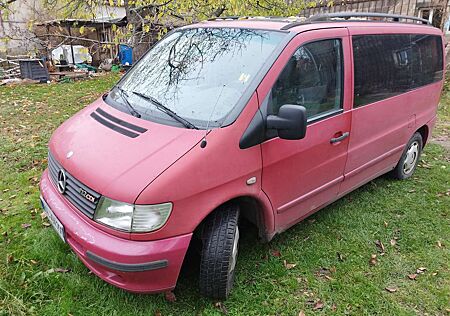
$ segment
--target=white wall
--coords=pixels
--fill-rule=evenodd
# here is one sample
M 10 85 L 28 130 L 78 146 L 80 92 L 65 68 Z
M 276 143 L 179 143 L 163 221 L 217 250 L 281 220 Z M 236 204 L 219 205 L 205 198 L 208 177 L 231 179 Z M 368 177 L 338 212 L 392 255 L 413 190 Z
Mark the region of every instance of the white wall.
M 28 55 L 34 55 L 39 47 L 39 45 L 33 33 L 29 31 L 30 22 L 52 20 L 58 18 L 55 13 L 49 12 L 40 6 L 41 0 L 17 0 L 10 5 L 11 12 L 4 20 L 0 20 L 0 56 L 9 55 L 17 55 L 21 54 Z M 121 7 L 113 7 L 102 5 L 95 9 L 95 19 L 110 18 L 121 18 L 125 16 L 125 9 Z M 6 42 L 5 38 L 11 38 Z
M 34 39 L 34 34 L 28 30 L 30 21 L 38 19 L 38 12 L 42 11 L 39 6 L 40 0 L 17 0 L 10 5 L 11 12 L 2 20 L 0 20 L 0 45 L 0 55 L 11 54 L 26 54 L 35 52 L 38 46 L 36 41 Z M 10 38 L 9 40 L 5 42 L 5 38 Z

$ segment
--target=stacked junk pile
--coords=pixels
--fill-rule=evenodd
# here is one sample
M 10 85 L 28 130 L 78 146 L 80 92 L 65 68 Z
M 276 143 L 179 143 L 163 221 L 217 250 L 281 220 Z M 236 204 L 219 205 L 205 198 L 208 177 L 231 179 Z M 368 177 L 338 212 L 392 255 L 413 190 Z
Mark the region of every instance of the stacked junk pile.
M 87 48 L 80 45 L 62 45 L 51 51 L 50 59 L 46 56 L 6 56 L 6 58 L 0 58 L 0 85 L 40 83 L 61 82 L 69 82 L 75 80 L 79 80 L 101 75 L 106 72 L 120 72 L 122 68 L 114 64 L 114 59 L 105 59 L 98 68 L 92 65 L 92 58 Z
M 7 56 L 0 59 L 0 85 L 13 84 L 45 83 L 56 82 L 68 82 L 101 75 L 106 72 L 116 72 L 125 71 L 132 65 L 132 48 L 124 44 L 112 45 L 101 45 L 103 38 L 98 37 L 105 32 L 105 22 L 101 23 L 102 27 L 95 38 L 91 38 L 95 32 L 83 34 L 78 30 L 84 25 L 94 28 L 99 22 L 79 20 L 46 21 L 37 27 L 39 33 L 39 26 L 42 31 L 41 39 L 45 43 L 44 48 L 35 56 Z M 66 40 L 60 41 L 61 30 L 66 30 Z M 118 24 L 124 21 L 114 22 Z M 110 21 L 109 26 L 114 25 Z

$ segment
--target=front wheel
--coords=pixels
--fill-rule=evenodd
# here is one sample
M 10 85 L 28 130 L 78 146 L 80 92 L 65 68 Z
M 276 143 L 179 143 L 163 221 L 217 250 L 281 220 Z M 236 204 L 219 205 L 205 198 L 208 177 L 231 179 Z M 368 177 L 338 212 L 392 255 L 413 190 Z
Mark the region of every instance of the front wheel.
M 409 141 L 396 167 L 393 169 L 392 174 L 394 178 L 402 180 L 411 177 L 415 170 L 418 164 L 419 160 L 423 147 L 423 141 L 422 137 L 420 133 L 416 132 L 413 136 Z
M 209 216 L 204 223 L 201 237 L 202 243 L 199 284 L 201 293 L 206 296 L 217 299 L 226 299 L 229 295 L 233 286 L 238 251 L 239 235 L 238 221 L 239 219 L 239 207 L 234 205 L 223 207 L 218 209 L 211 214 Z

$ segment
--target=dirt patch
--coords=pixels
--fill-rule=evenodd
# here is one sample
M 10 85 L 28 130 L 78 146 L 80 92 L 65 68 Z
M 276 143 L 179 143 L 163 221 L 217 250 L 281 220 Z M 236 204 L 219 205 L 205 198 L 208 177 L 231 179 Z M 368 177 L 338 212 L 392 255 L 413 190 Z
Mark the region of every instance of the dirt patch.
M 448 154 L 450 154 L 450 135 L 446 134 L 442 135 L 434 136 L 430 139 L 430 143 L 437 144 L 445 148 Z

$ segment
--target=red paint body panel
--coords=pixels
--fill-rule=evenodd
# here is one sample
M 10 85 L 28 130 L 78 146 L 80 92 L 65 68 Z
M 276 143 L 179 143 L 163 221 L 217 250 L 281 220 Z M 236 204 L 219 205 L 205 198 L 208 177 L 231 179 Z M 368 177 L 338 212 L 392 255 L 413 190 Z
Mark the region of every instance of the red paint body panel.
M 262 144 L 263 166 L 263 190 L 270 198 L 277 215 L 277 232 L 284 230 L 308 215 L 338 195 L 340 183 L 343 179 L 343 172 L 347 158 L 348 138 L 339 143 L 331 144 L 329 140 L 339 133 L 350 132 L 351 117 L 349 111 L 351 107 L 351 89 L 344 89 L 343 105 L 344 113 L 325 119 L 309 125 L 304 139 L 296 140 L 284 140 L 276 137 Z M 344 65 L 351 62 L 348 33 L 347 28 L 337 28 L 328 30 L 315 30 L 299 35 L 291 41 L 257 90 L 261 99 L 265 98 L 291 56 L 299 46 L 310 41 L 331 38 L 338 38 L 342 40 Z M 352 85 L 350 68 L 344 66 L 344 87 L 348 87 Z
M 157 232 L 146 234 L 134 234 L 133 239 L 166 238 L 170 236 L 192 232 L 204 218 L 214 209 L 225 202 L 237 197 L 251 197 L 257 200 L 262 208 L 266 231 L 271 232 L 274 228 L 273 213 L 269 203 L 261 191 L 261 171 L 262 165 L 261 150 L 259 145 L 243 150 L 239 149 L 239 141 L 248 125 L 258 108 L 258 101 L 255 93 L 237 120 L 233 125 L 223 128 L 212 130 L 207 137 L 208 145 L 204 148 L 196 146 L 169 169 L 165 171 L 163 176 L 153 181 L 146 190 L 140 194 L 137 200 L 137 204 L 152 204 L 171 200 L 174 205 L 174 210 L 165 228 Z M 256 184 L 250 186 L 246 184 L 246 180 L 252 177 L 256 177 Z
M 416 130 L 427 123 L 436 113 L 442 87 L 442 82 L 437 82 L 405 93 L 351 110 L 352 114 L 350 141 L 348 152 L 348 159 L 345 169 L 345 180 L 342 184 L 340 191 L 341 195 L 345 194 L 376 177 L 393 169 L 399 160 L 406 144 Z M 423 33 L 423 29 L 419 26 L 412 27 L 403 25 L 393 29 L 385 27 L 349 27 L 349 35 L 372 34 L 382 34 Z M 442 35 L 438 29 L 432 29 L 429 34 Z
M 201 140 L 205 132 L 198 130 L 191 130 L 159 124 L 139 119 L 117 110 L 106 104 L 100 98 L 60 126 L 50 140 L 49 148 L 56 159 L 70 174 L 74 174 L 79 181 L 103 195 L 123 202 L 134 203 L 138 195 L 149 183 L 149 179 L 154 179 Z M 98 123 L 89 115 L 98 107 L 118 118 L 141 127 L 148 129 L 144 134 L 132 139 L 124 136 Z M 71 150 L 74 154 L 70 159 L 66 159 L 66 155 Z
M 172 289 L 175 287 L 177 279 L 186 251 L 191 239 L 192 234 L 188 234 L 157 241 L 140 242 L 109 235 L 92 225 L 92 221 L 79 213 L 57 190 L 50 180 L 47 171 L 43 174 L 40 184 L 41 193 L 48 205 L 64 226 L 66 234 L 66 240 L 73 250 L 88 268 L 105 281 L 118 287 L 134 292 L 149 293 Z M 139 272 L 122 272 L 107 268 L 87 258 L 85 251 L 89 251 L 108 260 L 124 264 L 136 264 L 168 259 L 168 266 L 162 270 L 158 270 Z
M 299 25 L 289 30 L 294 35 L 258 86 L 235 122 L 225 127 L 213 129 L 206 137 L 207 147 L 201 148 L 200 143 L 205 135 L 205 131 L 163 125 L 137 118 L 117 110 L 99 99 L 60 126 L 50 140 L 49 149 L 59 164 L 79 181 L 102 195 L 118 201 L 134 204 L 155 204 L 172 202 L 173 210 L 166 224 L 158 230 L 148 233 L 124 233 L 97 223 L 83 215 L 61 194 L 50 180 L 47 171 L 43 174 L 40 185 L 42 196 L 65 228 L 67 242 L 88 268 L 107 282 L 132 292 L 155 292 L 174 288 L 186 252 L 194 231 L 206 216 L 225 202 L 242 197 L 252 199 L 259 208 L 259 218 L 263 233 L 268 240 L 314 212 L 361 185 L 390 170 L 395 166 L 409 138 L 422 126 L 428 126 L 430 136 L 436 117 L 437 106 L 443 82 L 434 83 L 397 96 L 358 108 L 353 109 L 353 61 L 351 36 L 357 34 L 418 33 L 442 35 L 439 30 L 425 26 L 370 22 L 340 22 Z M 344 63 L 344 84 L 342 113 L 309 124 L 304 140 L 271 139 L 246 149 L 240 149 L 239 142 L 292 54 L 301 44 L 328 38 L 341 38 Z M 117 118 L 148 130 L 135 138 L 129 138 L 98 123 L 90 115 L 97 107 Z M 87 250 L 110 261 L 126 264 L 138 264 L 167 259 L 169 263 L 166 268 L 142 272 L 120 272 L 94 262 L 86 256 Z M 189 27 L 234 27 L 279 30 L 286 22 L 235 21 L 203 22 Z M 349 137 L 339 143 L 331 144 L 330 139 L 348 131 Z M 248 186 L 247 180 L 254 177 L 257 182 Z M 69 151 L 74 152 L 70 159 L 65 158 Z

